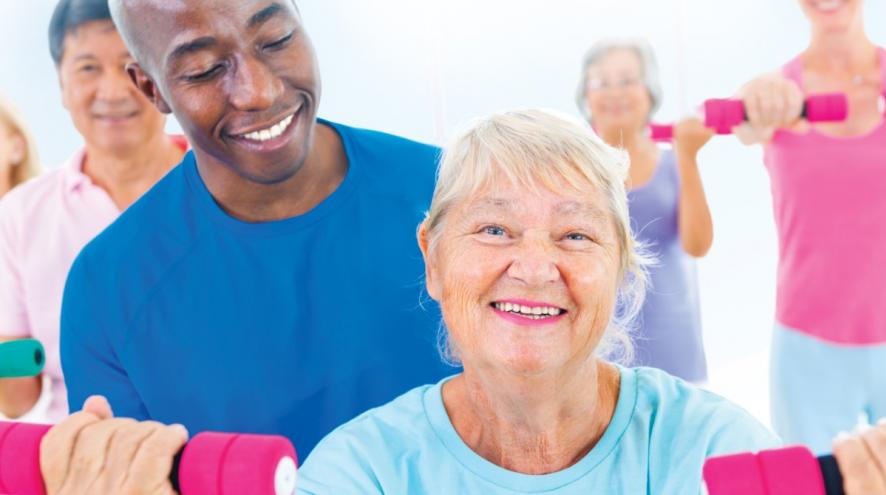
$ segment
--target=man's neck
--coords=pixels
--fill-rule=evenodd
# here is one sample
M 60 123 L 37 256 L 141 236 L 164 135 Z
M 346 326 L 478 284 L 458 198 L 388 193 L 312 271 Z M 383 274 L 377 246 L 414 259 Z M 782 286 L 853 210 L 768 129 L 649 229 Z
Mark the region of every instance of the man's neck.
M 198 168 L 202 177 L 214 199 L 225 212 L 242 221 L 254 223 L 276 221 L 301 215 L 311 210 L 331 195 L 343 181 L 348 169 L 348 161 L 341 139 L 335 130 L 323 124 L 317 124 L 306 160 L 297 172 L 284 181 L 274 184 L 261 184 L 245 180 L 230 169 L 220 164 L 214 167 L 203 167 L 198 153 Z
M 87 146 L 86 155 L 83 165 L 83 173 L 89 177 L 93 183 L 105 190 L 119 209 L 124 210 L 133 203 L 180 161 L 184 152 L 173 140 L 164 134 L 160 134 L 134 148 L 123 151 L 105 149 Z

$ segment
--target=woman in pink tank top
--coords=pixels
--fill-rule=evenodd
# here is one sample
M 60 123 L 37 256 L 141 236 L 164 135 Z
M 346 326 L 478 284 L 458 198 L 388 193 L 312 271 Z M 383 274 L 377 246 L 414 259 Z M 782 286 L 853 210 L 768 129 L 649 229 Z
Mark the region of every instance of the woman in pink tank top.
M 779 74 L 762 76 L 748 83 L 741 91 L 750 122 L 736 131 L 744 143 L 762 143 L 770 179 L 779 245 L 775 334 L 772 353 L 772 403 L 773 425 L 786 441 L 809 444 L 814 450 L 827 451 L 835 434 L 853 428 L 862 413 L 872 420 L 886 416 L 886 126 L 881 95 L 886 94 L 886 51 L 872 43 L 864 32 L 863 0 L 799 0 L 803 10 L 810 21 L 812 37 L 808 49 L 784 66 Z M 844 92 L 849 98 L 849 116 L 845 122 L 813 125 L 799 121 L 804 95 L 827 92 Z

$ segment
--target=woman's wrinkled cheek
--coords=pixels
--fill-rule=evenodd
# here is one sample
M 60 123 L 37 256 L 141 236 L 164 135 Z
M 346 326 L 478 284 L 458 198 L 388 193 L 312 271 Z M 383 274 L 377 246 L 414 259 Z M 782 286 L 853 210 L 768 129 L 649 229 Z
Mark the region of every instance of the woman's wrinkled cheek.
M 479 326 L 486 308 L 485 299 L 496 279 L 493 266 L 489 262 L 478 255 L 478 251 L 457 243 L 441 253 L 446 259 L 440 258 L 443 263 L 440 271 L 443 277 L 441 307 L 451 335 L 460 349 L 470 349 L 479 337 L 474 330 Z

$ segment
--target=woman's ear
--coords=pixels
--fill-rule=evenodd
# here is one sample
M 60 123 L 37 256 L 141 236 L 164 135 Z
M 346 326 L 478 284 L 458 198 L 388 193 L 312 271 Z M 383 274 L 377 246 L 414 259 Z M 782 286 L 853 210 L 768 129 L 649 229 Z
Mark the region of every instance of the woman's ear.
M 442 292 L 438 282 L 439 278 L 436 265 L 433 261 L 429 252 L 430 244 L 427 219 L 420 224 L 417 233 L 418 242 L 425 264 L 425 271 L 426 287 L 430 297 L 439 302 Z

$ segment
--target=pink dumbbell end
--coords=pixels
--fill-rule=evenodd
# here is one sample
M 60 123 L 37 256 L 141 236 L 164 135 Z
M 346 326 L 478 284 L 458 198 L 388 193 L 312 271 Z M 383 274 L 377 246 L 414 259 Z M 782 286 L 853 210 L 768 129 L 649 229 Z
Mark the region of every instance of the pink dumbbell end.
M 45 490 L 40 468 L 39 449 L 41 440 L 51 427 L 50 425 L 43 425 L 9 422 L 0 422 L 0 494 L 29 495 L 45 495 Z
M 290 495 L 294 494 L 297 471 L 295 449 L 286 438 L 277 436 L 219 433 L 205 432 L 194 436 L 183 449 L 177 472 L 171 473 L 171 479 L 177 480 L 181 495 Z M 40 469 L 39 452 L 41 440 L 51 426 L 9 422 L 0 422 L 0 495 L 45 495 L 45 489 Z
M 654 141 L 671 141 L 673 138 L 673 125 L 667 124 L 650 124 L 649 126 L 650 138 Z
M 811 96 L 806 100 L 803 115 L 809 122 L 831 122 L 842 121 L 846 119 L 848 115 L 848 100 L 845 94 L 841 93 L 828 93 Z
M 756 456 L 750 452 L 730 455 L 720 456 L 711 458 L 706 461 L 703 468 L 703 477 L 708 493 L 714 495 L 767 495 L 765 486 Z
M 286 438 L 242 434 L 200 433 L 184 448 L 179 469 L 179 481 L 182 495 L 237 495 L 249 493 L 275 495 L 289 495 L 294 492 L 296 479 L 296 454 L 291 443 Z

